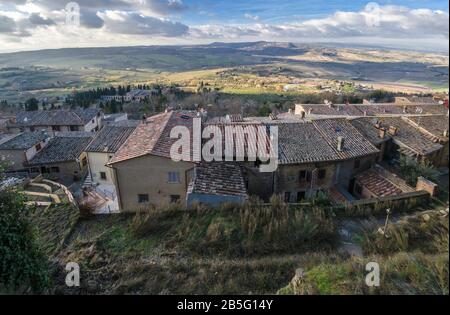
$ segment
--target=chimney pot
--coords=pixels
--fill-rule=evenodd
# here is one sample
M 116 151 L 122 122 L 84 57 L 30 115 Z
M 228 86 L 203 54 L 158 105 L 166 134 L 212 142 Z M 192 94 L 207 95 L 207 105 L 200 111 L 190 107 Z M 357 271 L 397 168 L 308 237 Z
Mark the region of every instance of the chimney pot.
M 380 128 L 379 131 L 379 138 L 384 139 L 386 135 L 386 129 L 384 128 Z
M 389 128 L 389 132 L 388 130 L 389 134 L 392 134 L 390 135 L 395 136 L 397 134 L 398 130 L 398 128 L 394 126 L 390 126 Z
M 344 146 L 345 140 L 343 137 L 339 136 L 337 139 L 338 143 L 337 144 L 337 149 L 340 153 L 341 152 L 344 150 Z

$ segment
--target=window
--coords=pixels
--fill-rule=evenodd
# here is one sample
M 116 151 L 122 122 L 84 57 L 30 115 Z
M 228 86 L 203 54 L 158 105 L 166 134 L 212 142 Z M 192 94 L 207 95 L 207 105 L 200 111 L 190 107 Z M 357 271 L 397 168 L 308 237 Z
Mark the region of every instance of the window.
M 355 160 L 354 163 L 354 169 L 359 169 L 360 167 L 361 161 L 359 160 Z
M 180 173 L 178 172 L 169 172 L 168 175 L 168 182 L 171 183 L 180 183 Z
M 35 130 L 35 128 L 34 127 L 30 127 L 30 132 L 34 132 Z
M 306 172 L 305 170 L 301 170 L 299 173 L 299 177 L 300 181 L 305 180 L 306 178 Z
M 173 203 L 177 203 L 179 202 L 181 198 L 180 195 L 171 195 L 170 198 L 170 202 Z
M 357 195 L 361 195 L 362 194 L 362 190 L 363 190 L 361 186 L 357 183 L 355 185 L 355 192 Z
M 42 148 L 41 144 L 39 142 L 35 147 L 36 151 L 40 151 Z
M 287 181 L 290 182 L 295 181 L 295 173 L 291 172 L 290 171 L 287 175 Z
M 54 125 L 56 126 L 52 126 L 52 130 L 55 131 L 60 131 L 60 126 Z
M 321 169 L 320 171 L 319 169 L 318 175 L 318 179 L 321 180 L 325 179 L 326 175 L 326 169 Z
M 289 203 L 291 199 L 291 192 L 285 192 L 284 202 L 285 201 L 287 203 Z
M 305 191 L 301 191 L 297 193 L 297 202 L 299 203 L 303 200 L 304 200 L 306 196 L 306 192 Z
M 306 174 L 306 180 L 307 182 L 311 182 L 312 180 L 312 173 L 311 171 L 307 171 Z
M 107 176 L 105 172 L 100 172 L 100 179 L 103 180 L 107 180 Z
M 78 126 L 71 126 L 69 127 L 70 131 L 78 131 L 79 130 Z
M 60 171 L 59 167 L 51 167 L 50 169 L 51 173 L 59 173 Z
M 148 203 L 149 201 L 149 195 L 147 194 L 138 194 L 138 202 L 139 204 Z

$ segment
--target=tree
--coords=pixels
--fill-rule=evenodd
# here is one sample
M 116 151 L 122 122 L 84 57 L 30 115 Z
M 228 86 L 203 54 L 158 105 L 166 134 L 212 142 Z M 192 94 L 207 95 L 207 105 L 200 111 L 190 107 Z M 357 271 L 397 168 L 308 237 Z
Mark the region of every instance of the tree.
M 39 248 L 36 241 L 32 226 L 27 215 L 27 211 L 31 211 L 26 206 L 22 197 L 14 191 L 4 189 L 0 191 L 0 292 L 4 290 L 9 293 L 14 292 L 25 292 L 42 293 L 49 285 L 48 266 L 45 257 Z
M 39 108 L 39 101 L 35 98 L 31 98 L 27 100 L 26 99 L 25 106 L 25 110 L 28 111 L 37 111 Z

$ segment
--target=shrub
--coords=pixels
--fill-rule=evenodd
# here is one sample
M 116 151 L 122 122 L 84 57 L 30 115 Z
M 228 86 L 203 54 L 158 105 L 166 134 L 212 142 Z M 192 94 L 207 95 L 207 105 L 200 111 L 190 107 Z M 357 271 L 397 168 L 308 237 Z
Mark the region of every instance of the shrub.
M 414 159 L 410 157 L 400 156 L 400 171 L 402 175 L 405 179 L 408 184 L 415 187 L 417 183 L 417 178 L 421 176 L 431 181 L 437 181 L 438 177 L 438 173 L 434 167 L 428 162 L 419 163 Z
M 26 212 L 30 210 L 25 205 L 19 194 L 7 191 L 0 191 L 0 291 L 4 290 L 8 292 L 29 292 L 40 293 L 48 287 L 49 283 L 47 262 L 40 248 L 38 247 L 35 235 Z

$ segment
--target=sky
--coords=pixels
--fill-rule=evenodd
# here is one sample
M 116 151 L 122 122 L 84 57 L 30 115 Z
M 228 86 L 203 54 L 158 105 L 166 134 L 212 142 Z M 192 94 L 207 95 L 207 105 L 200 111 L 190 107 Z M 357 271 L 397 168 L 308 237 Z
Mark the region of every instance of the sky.
M 449 52 L 449 12 L 447 0 L 388 0 L 375 2 L 356 0 L 332 0 L 328 1 L 314 0 L 76 0 L 70 4 L 68 0 L 0 0 L 0 53 L 17 51 L 75 47 L 106 47 L 110 46 L 207 44 L 213 42 L 272 41 L 303 43 L 325 43 L 358 44 L 418 50 Z

